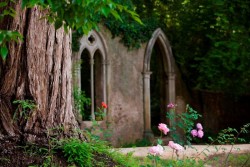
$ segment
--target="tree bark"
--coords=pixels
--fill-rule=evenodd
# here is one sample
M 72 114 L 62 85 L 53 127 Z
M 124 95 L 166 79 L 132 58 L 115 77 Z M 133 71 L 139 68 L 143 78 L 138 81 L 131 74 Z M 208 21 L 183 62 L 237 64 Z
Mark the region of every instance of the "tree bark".
M 23 42 L 16 43 L 12 42 L 9 45 L 9 53 L 6 61 L 1 60 L 0 65 L 0 74 L 1 78 L 0 85 L 0 136 L 3 137 L 7 136 L 19 139 L 23 138 L 29 141 L 35 142 L 46 138 L 46 134 L 50 128 L 64 127 L 63 131 L 60 135 L 69 135 L 75 127 L 78 127 L 72 107 L 71 66 L 71 33 L 65 33 L 62 28 L 55 30 L 54 26 L 48 23 L 47 19 L 41 19 L 47 12 L 36 7 L 31 9 L 21 9 L 21 0 L 12 5 L 17 13 L 14 19 L 4 20 L 4 24 L 8 30 L 15 30 L 21 33 L 24 37 Z M 21 112 L 21 107 L 16 110 L 17 106 L 13 105 L 13 100 L 25 100 L 27 99 L 32 100 L 36 103 L 36 108 L 29 112 L 28 119 L 22 120 L 13 120 L 13 116 L 15 112 Z

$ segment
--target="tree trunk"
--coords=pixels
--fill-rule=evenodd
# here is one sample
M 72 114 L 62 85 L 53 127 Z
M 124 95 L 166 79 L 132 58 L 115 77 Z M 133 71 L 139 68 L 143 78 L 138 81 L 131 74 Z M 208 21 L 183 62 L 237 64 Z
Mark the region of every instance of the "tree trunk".
M 54 26 L 48 23 L 47 19 L 41 19 L 47 12 L 36 7 L 32 9 L 21 9 L 21 0 L 12 5 L 17 13 L 14 19 L 5 19 L 0 28 L 4 27 L 10 30 L 15 30 L 20 32 L 24 37 L 23 42 L 16 43 L 12 42 L 9 45 L 9 53 L 6 62 L 1 60 L 0 65 L 0 74 L 1 78 L 0 85 L 0 137 L 14 137 L 18 139 L 23 138 L 29 141 L 37 142 L 42 139 L 46 139 L 46 134 L 50 128 L 64 127 L 62 135 L 70 134 L 72 129 L 78 126 L 72 109 L 71 82 L 71 33 L 65 33 L 63 29 L 55 30 Z M 27 99 L 32 100 L 36 103 L 36 108 L 29 112 L 27 119 L 13 119 L 15 112 L 22 112 L 20 107 L 13 105 L 13 100 L 25 100 Z

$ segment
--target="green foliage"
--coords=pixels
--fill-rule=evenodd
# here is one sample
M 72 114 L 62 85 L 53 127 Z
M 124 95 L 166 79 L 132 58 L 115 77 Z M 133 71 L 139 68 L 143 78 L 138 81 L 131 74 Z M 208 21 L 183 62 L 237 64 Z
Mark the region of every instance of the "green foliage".
M 236 94 L 250 93 L 249 83 L 250 79 L 249 62 L 250 64 L 249 45 L 250 37 L 249 30 L 250 26 L 249 21 L 250 1 L 246 0 L 236 0 L 232 1 L 222 0 L 210 0 L 212 1 L 202 0 L 198 1 L 194 0 L 177 0 L 173 1 L 165 0 L 152 0 L 150 1 L 136 0 L 131 1 L 124 1 L 122 3 L 135 8 L 137 13 L 141 16 L 144 26 L 141 26 L 127 18 L 126 15 L 121 15 L 124 21 L 123 24 L 112 19 L 105 20 L 105 24 L 111 31 L 114 36 L 120 36 L 122 41 L 126 46 L 138 48 L 140 44 L 148 41 L 156 28 L 161 27 L 165 32 L 171 43 L 175 59 L 179 66 L 186 82 L 189 86 L 193 88 L 210 90 Z M 121 0 L 116 1 L 120 3 Z
M 78 166 L 85 167 L 92 167 L 90 166 L 100 167 L 109 166 L 110 161 L 111 159 L 115 165 L 116 163 L 116 166 L 124 166 L 128 167 L 137 166 L 138 162 L 133 158 L 132 159 L 132 155 L 128 155 L 126 156 L 119 153 L 110 147 L 108 146 L 106 142 L 95 138 L 89 138 L 89 142 L 84 142 L 77 139 L 72 138 L 70 139 L 62 140 L 59 145 L 61 146 L 58 148 L 62 148 L 65 155 L 69 162 Z
M 113 9 L 113 6 L 109 7 L 108 4 L 103 4 L 101 0 L 95 1 L 62 1 L 51 1 L 29 0 L 23 0 L 22 3 L 22 7 L 33 7 L 38 4 L 40 6 L 44 8 L 48 8 L 50 9 L 50 13 L 46 16 L 48 20 L 52 23 L 54 23 L 56 29 L 57 29 L 63 26 L 66 30 L 69 28 L 76 29 L 80 29 L 86 33 L 92 29 L 96 29 L 96 24 L 98 17 L 95 16 L 97 15 L 101 15 L 100 11 L 104 8 L 108 8 Z M 92 6 L 92 12 L 91 10 L 90 12 L 91 8 Z M 63 10 L 60 9 L 65 9 Z
M 14 40 L 16 42 L 20 42 L 21 39 L 22 41 L 22 36 L 19 32 L 15 31 L 12 31 L 0 30 L 0 53 L 3 60 L 5 60 L 8 54 L 7 43 Z
M 228 127 L 227 129 L 221 130 L 218 134 L 218 135 L 214 140 L 212 137 L 208 137 L 211 143 L 197 155 L 197 158 L 200 154 L 204 154 L 207 157 L 206 151 L 209 152 L 208 147 L 212 146 L 214 144 L 221 144 L 219 145 L 230 144 L 231 146 L 231 147 L 228 153 L 224 155 L 227 157 L 221 162 L 219 162 L 225 166 L 228 166 L 229 160 L 230 162 L 229 158 L 232 154 L 233 147 L 237 141 L 244 143 L 247 141 L 245 139 L 240 137 L 240 135 L 244 134 L 249 133 L 250 123 L 247 123 L 240 128 L 240 131 L 236 130 L 238 129 Z M 220 151 L 218 150 L 223 150 L 223 148 L 219 148 L 222 146 L 217 146 L 215 145 L 216 152 Z M 212 159 L 208 157 L 207 160 L 208 161 Z M 208 163 L 206 162 L 205 162 L 203 163 Z
M 22 146 L 18 146 L 23 149 L 25 153 L 31 156 L 34 155 L 43 155 L 48 153 L 48 149 L 45 147 L 40 147 L 37 145 L 31 143 L 27 143 L 29 144 Z
M 102 140 L 105 141 L 109 141 L 109 140 L 112 135 L 112 129 L 108 126 L 110 126 L 110 123 L 106 121 L 106 123 L 105 121 L 106 126 L 101 126 L 99 122 L 100 121 L 92 120 L 92 126 L 89 128 L 85 128 L 84 131 L 84 135 L 87 139 L 89 141 L 93 140 L 94 141 L 98 141 Z
M 124 21 L 123 23 L 119 23 L 119 22 L 115 20 L 109 19 L 105 21 L 105 24 L 107 27 L 112 33 L 113 37 L 118 36 L 122 37 L 121 38 L 121 42 L 126 46 L 129 48 L 138 48 L 142 45 L 140 44 L 147 42 L 151 37 L 151 36 L 155 29 L 159 27 L 159 23 L 155 19 L 151 18 L 143 18 L 142 21 L 144 24 L 143 26 L 134 21 L 127 18 L 126 15 L 122 15 L 122 17 Z
M 7 43 L 11 41 L 19 42 L 22 41 L 22 36 L 19 32 L 15 31 L 1 30 L 0 28 L 0 54 L 2 59 L 5 60 L 8 54 L 8 52 Z M 3 9 L 3 11 L 0 15 L 0 24 L 3 21 L 4 17 L 8 16 L 13 17 L 15 17 L 16 13 L 14 9 L 13 8 L 8 6 L 8 3 L 15 3 L 14 0 L 5 0 L 4 2 L 0 2 L 0 10 Z
M 76 110 L 80 113 L 83 119 L 89 119 L 85 117 L 87 117 L 87 116 L 85 112 L 87 107 L 91 106 L 91 98 L 87 97 L 86 96 L 85 92 L 80 89 L 81 88 L 75 87 L 74 86 L 73 92 L 74 102 L 74 106 Z
M 13 118 L 13 120 L 19 119 L 23 119 L 22 118 L 26 120 L 27 119 L 28 119 L 31 112 L 33 110 L 36 108 L 36 105 L 33 100 L 17 100 L 13 101 L 13 104 L 17 104 L 18 106 L 18 107 L 15 112 Z M 21 111 L 19 113 L 18 111 L 19 107 Z
M 22 0 L 22 8 L 32 8 L 37 5 L 41 9 L 49 9 L 48 14 L 43 17 L 47 18 L 50 23 L 54 23 L 56 29 L 63 27 L 67 31 L 70 29 L 78 31 L 81 34 L 86 34 L 90 31 L 94 29 L 98 30 L 98 24 L 105 18 L 112 16 L 112 19 L 122 21 L 119 13 L 127 13 L 132 19 L 137 21 L 138 23 L 142 24 L 138 14 L 136 14 L 134 10 L 129 9 L 125 6 L 115 3 L 111 0 L 88 0 L 80 1 L 82 0 L 64 1 L 55 1 L 47 0 L 49 1 L 39 0 Z M 8 52 L 7 45 L 6 47 L 6 42 L 13 40 L 21 39 L 20 33 L 1 30 L 0 41 L 0 52 L 3 59 L 6 59 Z M 9 1 L 14 2 L 13 0 L 6 0 L 0 3 L 0 7 L 4 7 L 6 8 L 0 16 L 0 22 L 5 16 L 9 15 L 13 17 L 15 16 L 15 11 L 7 6 Z
M 116 19 L 122 21 L 118 12 L 124 11 L 130 14 L 133 19 L 140 20 L 137 14 L 132 11 L 127 9 L 127 7 L 113 2 L 112 0 L 94 0 L 96 1 L 88 0 L 82 1 L 78 0 L 68 1 L 51 1 L 29 0 L 22 0 L 22 7 L 34 7 L 36 4 L 44 8 L 50 8 L 50 13 L 46 16 L 50 22 L 54 22 L 56 29 L 62 27 L 62 26 L 66 29 L 70 28 L 74 30 L 78 30 L 86 34 L 93 29 L 98 29 L 97 23 L 101 20 L 102 17 L 107 17 L 110 15 Z
M 37 145 L 33 143 L 26 143 L 26 145 L 20 146 L 18 146 L 19 148 L 23 150 L 24 154 L 28 155 L 30 157 L 34 157 L 38 156 L 43 158 L 43 162 L 42 167 L 52 167 L 56 166 L 53 161 L 53 154 L 55 154 L 55 153 L 54 149 L 52 152 L 48 147 L 45 146 Z M 31 166 L 37 167 L 39 166 L 35 164 Z M 31 167 L 30 165 L 29 167 Z
M 91 148 L 89 143 L 85 142 L 81 142 L 80 140 L 76 139 L 73 138 L 68 140 L 64 143 L 62 148 L 65 156 L 67 157 L 67 161 L 70 163 L 74 164 L 74 162 L 77 166 L 84 167 L 91 167 L 92 156 L 92 148 Z
M 203 167 L 202 161 L 200 160 L 198 161 L 190 158 L 190 159 L 175 160 L 171 159 L 159 159 L 157 162 L 157 167 Z M 147 156 L 147 159 L 143 159 L 143 161 L 140 161 L 140 167 L 155 167 L 154 163 L 153 165 L 152 163 L 152 159 L 149 159 Z
M 243 167 L 243 166 L 245 167 L 250 166 L 250 153 L 247 153 L 243 154 L 231 154 L 229 157 L 227 166 L 232 166 L 236 167 L 240 166 Z M 217 166 L 219 164 L 224 165 L 220 162 L 223 162 L 225 159 L 225 155 L 221 154 L 223 155 L 215 155 L 211 157 L 209 157 L 209 160 L 205 163 L 211 166 Z
M 250 62 L 249 46 L 250 38 L 249 30 L 250 26 L 248 19 L 250 5 L 250 1 L 214 1 L 216 2 L 214 6 L 217 10 L 214 14 L 215 19 L 213 23 L 210 23 L 211 31 L 206 33 L 207 38 L 212 42 L 206 56 L 200 58 L 201 64 L 196 67 L 199 69 L 200 76 L 198 78 L 199 86 L 212 90 L 227 91 L 225 92 L 233 91 L 237 94 L 242 94 L 250 91 L 249 86 L 250 80 L 249 76 L 250 72 L 249 68 Z M 214 80 L 214 78 L 219 78 L 219 80 Z
M 250 60 L 249 47 L 250 36 L 249 31 L 250 25 L 248 19 L 249 14 L 250 2 L 246 0 L 236 0 L 232 1 L 220 0 L 214 0 L 210 1 L 202 0 L 201 1 L 189 0 L 183 1 L 181 0 L 175 1 L 161 1 L 164 7 L 159 7 L 155 6 L 155 13 L 158 12 L 163 19 L 167 26 L 166 33 L 172 45 L 176 61 L 179 65 L 187 83 L 193 88 L 224 92 L 236 94 L 250 93 L 249 84 L 249 65 Z M 154 0 L 155 4 L 158 0 Z
M 142 45 L 140 44 L 147 42 L 150 38 L 152 34 L 155 30 L 157 28 L 160 26 L 160 22 L 156 18 L 150 17 L 145 17 L 142 15 L 140 15 L 143 25 L 141 25 L 141 23 L 134 19 L 134 20 L 130 19 L 128 15 L 126 13 L 122 13 L 121 16 L 123 22 L 119 22 L 109 17 L 109 18 L 105 19 L 104 23 L 106 27 L 110 30 L 113 36 L 113 37 L 120 36 L 121 38 L 122 43 L 129 48 L 138 48 Z M 129 8 L 135 8 L 131 0 L 128 1 L 116 0 L 116 2 L 124 5 L 125 6 L 129 6 Z
M 78 52 L 80 48 L 80 45 L 79 40 L 82 36 L 82 33 L 81 33 L 77 31 L 73 31 L 72 34 L 72 46 L 71 44 L 72 48 L 73 53 L 74 52 Z
M 116 162 L 117 162 L 117 166 L 120 167 L 138 167 L 139 163 L 132 155 L 133 154 L 122 155 L 124 154 L 119 153 L 116 151 L 110 151 L 109 156 L 113 158 L 112 159 Z
M 237 142 L 244 143 L 247 141 L 245 139 L 240 137 L 240 135 L 244 134 L 248 134 L 249 133 L 250 123 L 248 123 L 244 125 L 240 128 L 240 131 L 236 130 L 238 129 L 228 127 L 227 129 L 224 129 L 219 132 L 217 137 L 216 138 L 216 139 L 211 138 L 213 137 L 209 137 L 209 140 L 213 143 L 225 144 L 229 144 L 233 145 Z
M 249 21 L 250 1 L 246 0 L 236 0 L 232 1 L 222 0 L 214 0 L 210 1 L 204 0 L 199 1 L 191 0 L 177 0 L 173 1 L 165 0 L 153 0 L 149 1 L 137 0 L 131 1 L 122 2 L 131 6 L 135 6 L 137 12 L 140 16 L 145 26 L 141 26 L 122 15 L 121 17 L 125 19 L 124 23 L 120 23 L 111 19 L 106 20 L 105 24 L 111 31 L 114 36 L 121 36 L 121 40 L 126 46 L 138 48 L 141 43 L 147 42 L 150 38 L 152 33 L 156 28 L 161 27 L 166 33 L 171 43 L 175 59 L 179 66 L 186 82 L 192 88 L 209 90 L 237 94 L 241 94 L 250 93 L 250 89 L 248 85 L 250 84 L 250 73 L 249 66 L 250 60 L 249 47 L 250 37 L 249 30 L 250 26 Z
M 197 112 L 188 105 L 186 107 L 186 112 L 185 112 L 178 114 L 175 113 L 174 109 L 172 109 L 168 112 L 167 113 L 167 118 L 170 120 L 171 124 L 170 130 L 172 131 L 171 136 L 175 142 L 181 144 L 181 145 L 185 145 L 186 144 L 191 145 L 191 142 L 192 138 L 190 133 L 194 126 L 195 122 L 201 115 L 197 113 Z M 184 133 L 186 138 L 184 141 L 180 135 L 180 134 L 174 132 L 178 129 L 181 129 Z
M 148 18 L 142 19 L 144 20 L 139 19 L 139 15 L 135 14 L 134 7 L 131 1 L 114 0 L 114 3 L 119 4 L 120 4 L 125 7 L 126 10 L 120 10 L 119 20 L 111 15 L 109 15 L 105 14 L 105 17 L 100 17 L 102 21 L 106 27 L 110 30 L 114 38 L 116 36 L 121 36 L 122 38 L 121 40 L 125 46 L 126 46 L 130 48 L 136 47 L 134 48 L 139 48 L 141 43 L 145 42 L 149 39 L 150 39 L 152 33 L 157 27 L 155 20 L 151 19 L 152 18 L 146 19 Z M 73 51 L 78 51 L 79 45 L 78 40 L 84 33 L 83 32 L 78 30 L 73 33 L 72 47 Z M 106 13 L 110 10 L 105 8 L 102 12 Z M 149 24 L 147 24 L 151 22 L 153 23 Z

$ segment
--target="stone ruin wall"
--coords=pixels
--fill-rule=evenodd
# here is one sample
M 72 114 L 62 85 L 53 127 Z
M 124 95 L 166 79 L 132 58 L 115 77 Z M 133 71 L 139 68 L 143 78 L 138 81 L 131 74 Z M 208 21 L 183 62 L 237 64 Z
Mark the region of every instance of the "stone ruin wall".
M 120 38 L 113 38 L 110 32 L 105 28 L 101 26 L 100 34 L 104 41 L 107 51 L 107 102 L 109 106 L 107 114 L 107 121 L 109 125 L 108 133 L 112 135 L 107 139 L 115 146 L 119 146 L 128 143 L 132 143 L 139 139 L 143 139 L 144 128 L 143 93 L 143 74 L 142 76 L 144 57 L 147 44 L 143 44 L 139 49 L 129 49 L 120 42 Z M 178 106 L 177 111 L 175 111 L 179 113 L 185 111 L 185 107 L 188 100 L 188 92 L 186 88 L 181 79 L 181 76 L 178 70 L 176 70 L 176 102 Z M 84 128 L 91 126 L 91 122 L 83 121 L 81 127 Z M 102 128 L 106 128 L 107 126 L 103 120 L 100 124 Z
M 111 139 L 112 143 L 116 146 L 122 144 L 134 142 L 137 139 L 141 139 L 143 136 L 144 127 L 143 126 L 143 85 L 142 74 L 144 54 L 145 44 L 139 49 L 134 50 L 130 50 L 121 43 L 119 38 L 112 39 L 111 33 L 107 29 L 102 29 L 102 34 L 105 40 L 107 48 L 108 56 L 108 73 L 107 71 L 108 79 L 107 81 L 108 85 L 108 103 L 110 107 L 107 114 L 108 120 L 111 124 L 111 127 L 110 127 L 112 135 Z

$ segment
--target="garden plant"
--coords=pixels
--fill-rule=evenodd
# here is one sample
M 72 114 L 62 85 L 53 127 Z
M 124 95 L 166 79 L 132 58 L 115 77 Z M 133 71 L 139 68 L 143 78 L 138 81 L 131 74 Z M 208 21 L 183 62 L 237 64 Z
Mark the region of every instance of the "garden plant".
M 232 154 L 232 150 L 234 145 L 235 145 L 236 141 L 245 142 L 247 141 L 243 138 L 239 137 L 241 134 L 248 133 L 248 128 L 250 127 L 250 123 L 243 125 L 239 131 L 233 128 L 228 128 L 221 131 L 216 139 L 211 138 L 213 137 L 208 137 L 212 143 L 206 145 L 208 146 L 199 152 L 197 154 L 195 157 L 191 157 L 187 159 L 180 159 L 180 152 L 184 152 L 187 147 L 195 149 L 195 147 L 192 147 L 191 141 L 195 138 L 203 138 L 204 134 L 203 127 L 201 123 L 197 123 L 194 129 L 194 123 L 201 115 L 199 114 L 187 105 L 187 109 L 185 113 L 175 115 L 175 109 L 176 105 L 172 103 L 168 104 L 169 111 L 167 115 L 174 128 L 169 127 L 165 124 L 160 122 L 158 128 L 161 132 L 161 137 L 156 141 L 158 141 L 157 145 L 149 148 L 148 157 L 152 162 L 152 164 L 146 166 L 151 166 L 155 167 L 160 166 L 164 163 L 160 157 L 164 152 L 164 146 L 162 146 L 163 142 L 161 139 L 163 134 L 166 135 L 173 133 L 171 136 L 172 140 L 169 141 L 167 146 L 173 150 L 172 158 L 172 162 L 165 166 L 182 166 L 186 163 L 187 166 L 203 166 L 207 164 L 211 163 L 211 158 L 205 153 L 209 151 L 208 147 L 215 147 L 218 153 L 222 149 L 224 149 L 212 144 L 216 143 L 221 144 L 230 144 L 231 146 L 226 155 L 224 160 L 221 160 L 220 164 L 223 166 L 228 166 L 229 162 L 229 158 Z M 186 140 L 180 139 L 181 135 L 175 134 L 176 127 L 180 128 L 184 131 L 186 135 L 184 138 Z M 244 158 L 243 162 L 238 162 L 244 167 L 250 159 L 250 157 Z M 206 156 L 205 160 L 198 158 L 202 153 Z M 175 122 L 172 120 L 176 120 L 176 118 L 181 118 L 180 121 Z M 176 156 L 176 160 L 174 160 L 174 153 Z M 181 144 L 177 143 L 180 142 Z M 216 159 L 213 160 L 216 161 Z

